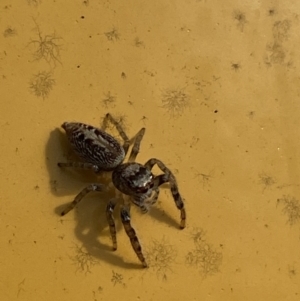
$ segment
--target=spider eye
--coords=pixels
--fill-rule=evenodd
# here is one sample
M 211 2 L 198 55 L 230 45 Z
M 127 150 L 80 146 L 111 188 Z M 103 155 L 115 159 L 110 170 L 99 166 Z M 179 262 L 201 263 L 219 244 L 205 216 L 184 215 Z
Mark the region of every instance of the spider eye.
M 146 193 L 148 191 L 148 187 L 137 187 L 136 191 L 139 193 Z
M 148 192 L 148 190 L 153 188 L 154 184 L 152 181 L 152 177 L 151 180 L 151 181 L 147 183 L 145 183 L 147 184 L 141 187 L 137 187 L 136 190 L 137 193 L 144 193 Z

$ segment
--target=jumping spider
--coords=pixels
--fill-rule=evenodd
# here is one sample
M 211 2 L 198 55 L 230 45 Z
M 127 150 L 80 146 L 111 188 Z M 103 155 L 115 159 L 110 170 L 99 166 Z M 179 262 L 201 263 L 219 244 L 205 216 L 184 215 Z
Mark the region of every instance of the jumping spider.
M 58 167 L 69 167 L 86 169 L 94 171 L 96 174 L 102 172 L 110 172 L 113 184 L 115 188 L 115 197 L 108 202 L 106 209 L 106 215 L 112 239 L 113 246 L 113 250 L 117 249 L 116 229 L 113 214 L 114 209 L 118 201 L 121 201 L 120 210 L 121 220 L 135 252 L 144 267 L 148 267 L 143 254 L 141 246 L 134 230 L 131 225 L 130 208 L 131 202 L 140 208 L 143 213 L 146 213 L 152 205 L 156 203 L 159 193 L 159 186 L 165 183 L 169 183 L 171 192 L 176 205 L 180 212 L 181 219 L 180 226 L 181 229 L 185 228 L 186 220 L 186 214 L 183 202 L 178 190 L 176 179 L 172 172 L 160 160 L 153 158 L 147 161 L 144 165 L 139 163 L 134 162 L 138 153 L 140 148 L 140 144 L 145 132 L 145 128 L 142 128 L 133 139 L 129 139 L 118 122 L 108 113 L 105 117 L 104 124 L 110 121 L 116 128 L 124 141 L 123 146 L 112 136 L 105 131 L 83 123 L 77 123 L 65 122 L 62 126 L 74 151 L 84 162 L 78 162 L 58 163 Z M 105 191 L 104 184 L 91 184 L 85 188 L 76 196 L 74 200 L 61 214 L 63 216 L 75 207 L 83 198 L 88 193 L 94 191 Z M 155 164 L 160 168 L 163 173 L 155 177 L 151 171 Z M 127 163 L 123 163 L 130 145 L 134 141 L 133 146 Z

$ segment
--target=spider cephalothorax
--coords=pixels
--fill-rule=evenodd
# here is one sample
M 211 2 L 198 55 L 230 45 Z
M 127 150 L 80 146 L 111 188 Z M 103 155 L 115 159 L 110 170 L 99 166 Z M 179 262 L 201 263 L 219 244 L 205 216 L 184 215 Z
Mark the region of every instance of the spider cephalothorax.
M 143 212 L 147 212 L 150 206 L 156 202 L 159 194 L 159 186 L 168 182 L 170 185 L 171 192 L 176 205 L 181 213 L 180 229 L 185 227 L 186 214 L 183 201 L 179 193 L 177 183 L 174 175 L 160 160 L 153 158 L 149 160 L 143 165 L 134 161 L 139 151 L 140 144 L 145 132 L 144 127 L 139 131 L 135 137 L 133 146 L 127 163 L 123 163 L 131 142 L 117 121 L 108 113 L 104 120 L 104 125 L 109 121 L 114 124 L 118 131 L 124 142 L 123 146 L 112 136 L 103 130 L 83 123 L 73 123 L 65 122 L 62 126 L 66 132 L 67 137 L 74 151 L 83 161 L 81 162 L 57 163 L 61 167 L 73 167 L 93 170 L 96 173 L 108 171 L 112 171 L 112 181 L 116 189 L 116 198 L 111 199 L 107 205 L 106 214 L 113 243 L 113 250 L 117 249 L 116 229 L 113 214 L 117 201 L 121 201 L 121 219 L 125 230 L 130 239 L 133 248 L 144 267 L 147 266 L 139 241 L 134 230 L 131 225 L 130 211 L 130 203 L 128 203 L 128 198 L 122 197 L 122 194 L 129 196 L 130 201 L 139 207 Z M 65 215 L 77 205 L 88 192 L 95 191 L 104 191 L 103 184 L 91 184 L 85 188 L 77 195 L 72 203 L 63 211 L 61 215 Z M 155 177 L 151 171 L 155 163 L 160 169 L 164 173 Z
M 141 164 L 128 162 L 130 163 L 125 163 L 118 166 L 116 168 L 113 172 L 112 176 L 112 180 L 116 188 L 126 195 L 137 196 L 144 194 L 148 194 L 153 189 L 154 183 L 154 176 L 151 171 Z

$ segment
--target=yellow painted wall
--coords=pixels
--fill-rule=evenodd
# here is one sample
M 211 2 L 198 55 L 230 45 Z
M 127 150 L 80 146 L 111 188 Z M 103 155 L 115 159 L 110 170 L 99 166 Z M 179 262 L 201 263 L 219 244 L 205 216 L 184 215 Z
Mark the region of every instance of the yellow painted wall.
M 2 0 L 0 4 L 0 147 L 1 153 L 0 180 L 0 300 L 124 300 L 300 300 L 300 202 L 299 141 L 300 107 L 299 84 L 300 6 L 294 1 L 225 1 L 187 0 L 119 1 L 73 0 L 57 1 L 35 0 Z M 167 185 L 163 187 L 157 204 L 145 216 L 132 207 L 132 223 L 138 234 L 149 268 L 142 268 L 123 229 L 116 208 L 118 250 L 113 251 L 105 214 L 105 205 L 114 192 L 91 194 L 74 210 L 62 218 L 60 213 L 79 191 L 90 183 L 104 180 L 86 171 L 59 169 L 56 162 L 64 162 L 73 155 L 60 126 L 64 121 L 80 121 L 100 127 L 106 112 L 111 112 L 132 138 L 142 126 L 147 128 L 137 161 L 142 163 L 153 157 L 159 158 L 169 166 L 176 176 L 187 209 L 187 228 L 179 230 L 179 215 Z

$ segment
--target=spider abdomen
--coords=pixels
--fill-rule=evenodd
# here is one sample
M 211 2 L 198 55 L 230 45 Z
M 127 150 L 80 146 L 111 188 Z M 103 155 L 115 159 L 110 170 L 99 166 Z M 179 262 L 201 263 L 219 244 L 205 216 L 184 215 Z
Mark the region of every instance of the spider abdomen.
M 68 139 L 77 155 L 85 161 L 83 162 L 94 164 L 98 166 L 100 170 L 112 170 L 121 163 L 124 159 L 125 153 L 123 148 L 114 137 L 100 129 L 86 124 L 81 123 L 65 122 L 62 126 L 66 132 Z

